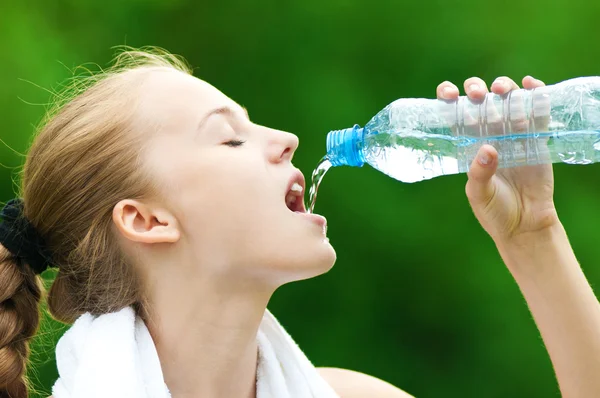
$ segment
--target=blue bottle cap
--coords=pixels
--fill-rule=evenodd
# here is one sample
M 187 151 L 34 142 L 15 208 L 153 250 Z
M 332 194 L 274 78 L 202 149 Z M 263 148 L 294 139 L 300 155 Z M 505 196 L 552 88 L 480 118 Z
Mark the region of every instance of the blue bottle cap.
M 360 167 L 364 165 L 364 158 L 362 150 L 365 129 L 356 124 L 351 128 L 340 130 L 330 131 L 327 136 L 327 156 L 333 167 L 344 165 Z

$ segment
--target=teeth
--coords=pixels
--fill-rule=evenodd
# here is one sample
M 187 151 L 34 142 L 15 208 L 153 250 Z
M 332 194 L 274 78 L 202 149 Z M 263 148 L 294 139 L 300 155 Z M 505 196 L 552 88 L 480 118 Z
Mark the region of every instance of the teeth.
M 303 188 L 299 183 L 295 183 L 291 186 L 290 190 L 286 196 L 286 204 L 290 210 L 296 209 L 296 207 L 295 202 L 296 204 L 298 198 L 302 198 Z
M 302 192 L 303 190 L 302 186 L 300 184 L 296 183 L 294 183 L 291 188 L 291 191 L 298 192 Z

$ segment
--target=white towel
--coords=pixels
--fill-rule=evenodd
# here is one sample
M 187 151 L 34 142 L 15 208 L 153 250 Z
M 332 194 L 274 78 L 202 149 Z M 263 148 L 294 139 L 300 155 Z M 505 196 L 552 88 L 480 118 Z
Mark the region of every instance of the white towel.
M 59 378 L 53 387 L 53 398 L 171 398 L 164 380 L 157 352 L 151 336 L 144 322 L 136 316 L 132 308 L 128 307 L 120 311 L 95 317 L 89 314 L 82 315 L 57 343 L 56 356 Z M 257 335 L 259 349 L 257 375 L 257 398 L 333 398 L 337 396 L 296 344 L 271 313 L 266 310 Z

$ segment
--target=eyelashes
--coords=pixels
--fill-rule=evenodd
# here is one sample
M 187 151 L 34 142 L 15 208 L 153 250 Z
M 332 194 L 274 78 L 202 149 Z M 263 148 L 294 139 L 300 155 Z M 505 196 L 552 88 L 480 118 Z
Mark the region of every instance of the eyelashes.
M 231 140 L 224 143 L 224 145 L 226 145 L 232 147 L 238 147 L 243 145 L 246 141 L 242 140 L 240 140 L 234 139 L 236 140 Z

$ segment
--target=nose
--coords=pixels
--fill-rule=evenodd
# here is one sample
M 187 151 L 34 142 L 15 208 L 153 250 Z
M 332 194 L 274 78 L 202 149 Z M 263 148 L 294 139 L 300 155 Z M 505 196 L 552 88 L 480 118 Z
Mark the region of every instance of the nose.
M 271 162 L 276 163 L 284 161 L 291 161 L 296 150 L 299 144 L 299 140 L 296 135 L 286 132 L 275 130 L 271 130 L 269 140 L 269 158 Z

